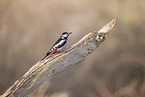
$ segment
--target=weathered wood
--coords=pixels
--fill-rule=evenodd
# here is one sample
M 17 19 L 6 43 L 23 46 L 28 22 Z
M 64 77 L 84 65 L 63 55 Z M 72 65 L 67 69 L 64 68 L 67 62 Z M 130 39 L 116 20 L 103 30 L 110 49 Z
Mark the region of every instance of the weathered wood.
M 110 29 L 111 30 L 113 28 L 117 21 L 117 18 L 115 18 L 109 23 L 103 27 L 97 32 L 91 32 L 89 33 L 85 36 L 79 41 L 75 44 L 70 47 L 65 53 L 61 53 L 56 55 L 51 56 L 48 58 L 44 60 L 40 61 L 31 67 L 28 72 L 27 72 L 11 86 L 2 96 L 3 97 L 24 97 L 28 95 L 30 93 L 35 89 L 47 79 L 54 74 L 60 72 L 64 70 L 68 67 L 70 67 L 73 65 L 77 64 L 77 63 L 82 61 L 88 55 L 97 47 L 106 39 L 106 35 Z

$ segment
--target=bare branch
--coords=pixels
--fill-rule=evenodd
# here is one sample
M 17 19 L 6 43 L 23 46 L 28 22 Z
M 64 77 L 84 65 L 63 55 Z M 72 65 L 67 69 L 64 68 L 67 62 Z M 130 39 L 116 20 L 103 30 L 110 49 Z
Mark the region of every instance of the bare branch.
M 117 21 L 117 18 L 115 18 L 109 23 L 103 27 L 97 32 L 91 32 L 89 33 L 85 36 L 79 41 L 75 44 L 70 47 L 67 51 L 66 53 L 61 53 L 50 57 L 44 60 L 40 61 L 31 67 L 28 72 L 27 72 L 11 86 L 2 96 L 3 97 L 9 96 L 12 97 L 20 97 L 18 96 L 24 97 L 28 95 L 30 93 L 35 89 L 47 79 L 54 74 L 58 73 L 66 69 L 68 68 L 66 67 L 70 67 L 73 65 L 77 64 L 77 63 L 82 61 L 88 55 L 106 39 L 106 35 L 115 25 Z

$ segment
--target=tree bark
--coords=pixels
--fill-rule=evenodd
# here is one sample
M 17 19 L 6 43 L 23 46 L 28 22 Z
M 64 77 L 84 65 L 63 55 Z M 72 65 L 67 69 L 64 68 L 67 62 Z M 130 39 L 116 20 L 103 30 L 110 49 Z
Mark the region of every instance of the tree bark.
M 98 31 L 91 32 L 86 35 L 79 41 L 73 45 L 64 53 L 60 53 L 49 57 L 43 60 L 38 62 L 34 65 L 19 79 L 0 97 L 23 97 L 28 96 L 28 94 L 38 87 L 47 79 L 54 74 L 58 73 L 64 70 L 73 65 L 75 65 L 82 61 L 86 56 L 90 54 L 106 39 L 106 35 L 115 25 L 117 21 L 117 18 L 115 18 L 109 23 L 103 27 L 97 32 Z

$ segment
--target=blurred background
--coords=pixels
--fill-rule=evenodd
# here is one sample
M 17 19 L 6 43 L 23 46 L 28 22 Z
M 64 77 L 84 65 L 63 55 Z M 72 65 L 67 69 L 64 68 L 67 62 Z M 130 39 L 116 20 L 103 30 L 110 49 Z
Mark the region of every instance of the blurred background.
M 90 31 L 97 31 L 104 25 L 111 21 L 113 18 L 118 17 L 118 22 L 114 29 L 111 30 L 106 41 L 103 43 L 91 54 L 82 62 L 78 65 L 74 66 L 67 70 L 52 77 L 48 80 L 43 83 L 40 87 L 32 92 L 28 97 L 145 97 L 145 26 L 145 0 L 13 0 L 0 0 L 0 94 L 2 94 L 33 65 L 43 58 L 48 50 L 53 44 L 60 36 L 63 31 L 71 31 L 73 32 L 69 39 L 69 46 L 75 43 Z

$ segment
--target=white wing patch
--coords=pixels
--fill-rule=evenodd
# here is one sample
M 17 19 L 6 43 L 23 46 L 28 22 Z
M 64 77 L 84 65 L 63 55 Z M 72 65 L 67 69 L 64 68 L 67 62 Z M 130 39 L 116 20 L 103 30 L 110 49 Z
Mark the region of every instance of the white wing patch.
M 56 49 L 59 45 L 64 44 L 62 43 L 66 41 L 65 40 L 62 40 L 52 48 Z

